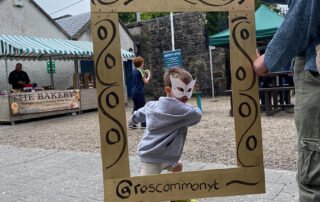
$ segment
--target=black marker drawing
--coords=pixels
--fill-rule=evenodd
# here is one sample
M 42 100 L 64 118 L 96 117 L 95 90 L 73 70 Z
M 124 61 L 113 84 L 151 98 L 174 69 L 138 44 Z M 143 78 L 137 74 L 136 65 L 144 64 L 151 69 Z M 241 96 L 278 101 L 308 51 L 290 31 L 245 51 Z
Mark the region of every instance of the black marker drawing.
M 252 135 L 253 136 L 250 136 L 248 137 L 246 142 L 246 146 L 248 150 L 253 151 L 257 148 L 258 144 L 257 139 L 256 137 Z M 251 146 L 250 142 L 253 142 L 253 146 Z
M 96 23 L 95 26 L 98 26 L 97 33 L 97 35 L 102 44 L 106 44 L 104 48 L 99 54 L 96 61 L 95 67 L 97 80 L 103 85 L 108 86 L 116 84 L 118 82 L 109 83 L 102 80 L 100 74 L 100 66 L 101 59 L 105 53 L 105 55 L 103 61 L 104 61 L 104 65 L 103 66 L 110 70 L 115 67 L 117 63 L 115 58 L 112 54 L 107 52 L 107 50 L 110 46 L 113 41 L 114 41 L 116 34 L 116 26 L 114 22 L 108 19 L 104 19 Z M 111 25 L 111 30 L 108 30 L 105 26 L 101 25 L 101 24 L 106 22 Z M 110 39 L 108 39 L 110 34 L 111 31 L 111 34 Z
M 118 2 L 120 0 L 97 0 L 98 3 L 102 5 L 111 5 Z M 127 6 L 129 4 L 135 0 L 126 0 L 123 4 Z M 92 4 L 96 5 L 96 1 L 95 0 L 91 0 Z
M 225 185 L 228 186 L 234 184 L 238 184 L 250 186 L 254 186 L 258 184 L 259 184 L 259 180 L 258 182 L 252 182 L 254 183 L 250 182 L 247 182 L 239 180 L 234 180 L 229 182 Z
M 245 144 L 243 144 L 243 141 L 246 140 L 246 142 L 248 138 L 252 138 L 251 136 L 246 139 L 243 138 L 248 134 L 248 132 L 256 123 L 258 116 L 258 105 L 254 98 L 252 96 L 244 94 L 245 93 L 240 93 L 241 96 L 244 96 L 250 99 L 252 102 L 254 106 L 252 110 L 252 107 L 248 107 L 250 108 L 249 112 L 251 112 L 242 118 L 246 118 L 250 116 L 252 112 L 253 114 L 254 112 L 254 117 L 252 122 L 248 128 L 246 130 L 241 137 L 241 138 L 237 146 L 237 158 L 240 163 L 243 167 L 252 167 L 255 165 L 247 165 L 242 161 L 240 156 L 239 154 L 240 146 Z M 243 113 L 244 115 L 244 112 L 240 110 L 243 110 L 242 106 L 251 106 L 247 103 L 243 104 L 245 105 L 240 104 L 239 111 L 240 117 Z M 252 150 L 252 148 L 247 148 L 248 150 L 253 151 L 256 147 Z
M 101 4 L 102 5 L 108 5 L 113 4 L 119 1 L 120 0 L 97 0 L 97 2 Z M 95 6 L 96 4 L 96 2 L 95 0 L 91 0 L 91 1 Z
M 240 51 L 247 59 L 249 62 L 251 66 L 250 70 L 252 73 L 252 81 L 249 87 L 245 89 L 239 90 L 242 91 L 247 91 L 251 90 L 254 86 L 256 82 L 256 76 L 254 71 L 253 70 L 253 60 L 245 50 L 241 47 L 237 38 L 236 33 L 238 33 L 237 29 L 240 24 L 245 23 L 249 24 L 249 22 L 246 17 L 242 16 L 243 17 L 237 17 L 230 22 L 235 23 L 237 22 L 232 31 L 232 37 L 236 46 Z M 243 29 L 240 31 L 240 35 L 242 40 L 246 40 L 250 38 L 250 35 L 248 30 L 247 29 Z M 238 22 L 239 20 L 241 22 Z
M 237 80 L 242 81 L 246 79 L 247 75 L 246 76 L 246 72 L 244 68 L 245 67 L 240 66 L 237 70 L 235 75 Z
M 210 0 L 212 1 L 208 0 L 186 0 L 184 1 L 190 4 L 196 5 L 197 3 L 197 1 L 201 3 L 206 5 L 215 7 L 224 6 L 230 4 L 236 0 L 231 0 L 225 1 L 227 0 L 222 0 L 221 3 L 217 3 L 217 0 Z M 246 1 L 244 0 L 239 0 L 238 3 L 240 5 L 244 3 Z M 213 1 L 215 2 L 212 2 Z
M 106 143 L 110 145 L 119 144 L 121 143 L 122 144 L 122 148 L 115 161 L 106 166 L 106 169 L 108 169 L 116 165 L 123 156 L 126 149 L 127 145 L 126 133 L 124 128 L 118 120 L 108 113 L 105 109 L 102 104 L 103 100 L 103 96 L 107 90 L 111 89 L 110 88 L 118 86 L 119 85 L 114 85 L 106 88 L 102 91 L 98 98 L 98 104 L 99 108 L 104 115 L 110 119 L 119 127 L 117 128 L 113 128 L 107 132 L 106 137 Z M 113 134 L 116 134 L 118 139 L 117 141 L 111 141 L 109 135 L 111 135 L 111 132 L 113 132 Z M 110 104 L 112 102 L 108 101 L 107 102 L 108 107 L 110 105 L 112 109 L 118 106 L 119 102 L 116 102 L 115 105 Z M 111 92 L 107 94 L 107 98 L 110 98 L 110 95 L 117 96 L 114 92 Z

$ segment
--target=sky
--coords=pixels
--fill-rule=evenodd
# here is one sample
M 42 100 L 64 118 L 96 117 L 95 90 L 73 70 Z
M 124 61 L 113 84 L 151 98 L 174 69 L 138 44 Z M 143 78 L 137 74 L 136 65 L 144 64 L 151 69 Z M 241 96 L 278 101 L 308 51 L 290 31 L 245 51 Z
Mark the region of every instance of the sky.
M 34 0 L 53 18 L 59 17 L 68 14 L 75 15 L 83 13 L 90 12 L 90 0 Z
M 90 0 L 35 0 L 52 18 L 56 18 L 67 14 L 76 15 L 88 12 L 90 12 Z

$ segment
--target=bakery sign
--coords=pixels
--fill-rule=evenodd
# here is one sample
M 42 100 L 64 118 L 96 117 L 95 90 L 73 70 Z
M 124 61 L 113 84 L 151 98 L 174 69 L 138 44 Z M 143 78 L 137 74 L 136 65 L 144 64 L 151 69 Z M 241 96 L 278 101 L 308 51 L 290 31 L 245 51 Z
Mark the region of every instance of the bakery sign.
M 80 94 L 79 90 L 54 90 L 52 91 L 41 91 L 26 93 L 15 93 L 9 95 L 11 113 L 12 115 L 27 114 L 46 112 L 52 111 L 65 110 L 78 109 L 80 105 Z

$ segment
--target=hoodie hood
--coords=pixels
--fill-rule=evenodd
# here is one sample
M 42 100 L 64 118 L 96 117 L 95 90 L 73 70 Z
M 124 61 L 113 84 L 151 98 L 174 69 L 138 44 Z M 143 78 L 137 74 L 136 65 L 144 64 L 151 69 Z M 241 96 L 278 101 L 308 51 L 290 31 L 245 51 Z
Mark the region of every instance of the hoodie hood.
M 173 125 L 175 125 L 190 113 L 193 111 L 193 107 L 191 105 L 183 103 L 175 98 L 169 97 L 160 97 L 159 101 L 152 101 L 147 103 L 145 107 L 145 111 L 147 119 L 148 125 L 148 129 L 149 131 L 153 131 L 164 128 L 165 127 L 167 128 Z

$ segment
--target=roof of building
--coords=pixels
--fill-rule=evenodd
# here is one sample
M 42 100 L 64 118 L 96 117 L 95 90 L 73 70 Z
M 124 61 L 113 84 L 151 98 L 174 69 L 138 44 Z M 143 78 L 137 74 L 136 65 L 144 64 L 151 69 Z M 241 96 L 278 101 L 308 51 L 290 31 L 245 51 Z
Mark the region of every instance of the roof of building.
M 57 23 L 70 35 L 71 39 L 76 39 L 81 36 L 81 34 L 89 28 L 90 22 L 90 17 L 91 19 L 90 13 L 84 13 L 79 15 L 67 17 L 59 19 L 56 20 Z
M 84 13 L 82 14 L 81 14 L 73 16 L 64 16 L 60 18 L 55 19 L 58 24 L 70 35 L 71 39 L 78 39 L 86 30 L 90 29 L 90 25 L 91 15 L 90 13 Z M 132 40 L 133 38 L 131 34 L 126 27 L 124 23 L 120 20 L 118 21 Z
M 57 23 L 54 19 L 50 17 L 50 15 L 41 8 L 34 0 L 30 0 L 31 3 L 46 17 L 62 32 L 67 38 L 70 38 L 70 35 Z

